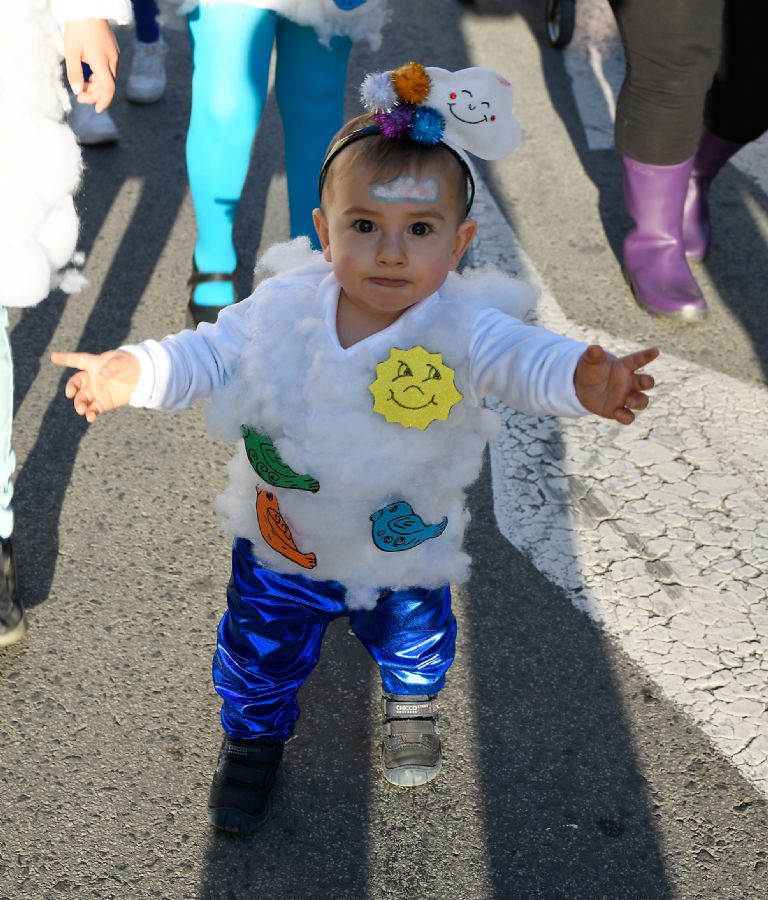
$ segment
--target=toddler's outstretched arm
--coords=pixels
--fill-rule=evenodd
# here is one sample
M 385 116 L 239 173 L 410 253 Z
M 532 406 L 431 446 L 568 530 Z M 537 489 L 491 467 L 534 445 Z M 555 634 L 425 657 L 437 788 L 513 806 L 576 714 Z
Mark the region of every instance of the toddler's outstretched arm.
M 648 404 L 647 391 L 653 388 L 655 382 L 652 376 L 636 371 L 658 357 L 659 349 L 649 348 L 635 352 L 623 357 L 616 357 L 597 345 L 590 345 L 579 360 L 574 375 L 574 384 L 578 398 L 585 408 L 591 412 L 606 418 L 613 419 L 624 425 L 630 425 L 636 418 L 632 410 L 644 410 Z
M 111 350 L 98 355 L 80 352 L 53 352 L 50 359 L 54 364 L 79 369 L 66 381 L 65 392 L 67 398 L 72 399 L 75 411 L 92 423 L 101 413 L 127 405 L 139 381 L 140 365 L 136 356 L 126 350 Z

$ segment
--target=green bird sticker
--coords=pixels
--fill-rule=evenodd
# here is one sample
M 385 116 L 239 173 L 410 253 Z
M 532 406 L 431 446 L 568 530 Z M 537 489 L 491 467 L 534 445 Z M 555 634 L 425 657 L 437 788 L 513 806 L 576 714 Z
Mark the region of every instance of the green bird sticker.
M 248 459 L 256 474 L 269 484 L 285 488 L 309 491 L 314 493 L 319 490 L 319 482 L 307 474 L 298 474 L 283 462 L 278 452 L 269 436 L 258 432 L 246 425 L 241 425 L 241 433 L 243 438 Z

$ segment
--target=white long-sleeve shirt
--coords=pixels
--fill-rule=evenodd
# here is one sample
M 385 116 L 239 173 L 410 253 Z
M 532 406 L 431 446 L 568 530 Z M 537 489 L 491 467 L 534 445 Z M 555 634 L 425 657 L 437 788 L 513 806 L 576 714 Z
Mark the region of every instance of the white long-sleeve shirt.
M 262 283 L 251 297 L 221 312 L 217 323 L 127 348 L 139 358 L 142 373 L 130 404 L 166 410 L 182 408 L 203 397 L 212 397 L 210 416 L 213 427 L 238 445 L 230 467 L 230 485 L 216 503 L 232 533 L 252 540 L 256 555 L 271 569 L 342 581 L 347 586 L 349 606 L 371 606 L 379 587 L 432 586 L 465 579 L 469 560 L 461 546 L 467 520 L 463 493 L 479 473 L 484 445 L 498 433 L 498 417 L 481 404 L 484 396 L 494 395 L 520 411 L 536 415 L 580 416 L 586 412 L 575 394 L 573 375 L 585 345 L 533 326 L 485 305 L 493 300 L 487 275 L 481 286 L 473 276 L 451 275 L 442 289 L 409 309 L 391 326 L 351 346 L 342 348 L 336 332 L 336 309 L 340 287 L 328 263 L 317 260 Z M 242 426 L 269 437 L 284 465 L 320 483 L 317 491 L 282 487 L 250 461 L 240 434 Z M 256 490 L 269 491 L 289 529 L 291 540 L 302 554 L 315 554 L 315 566 L 294 562 L 270 539 L 255 507 Z M 401 502 L 412 510 L 404 526 L 424 540 L 397 553 L 374 534 L 371 517 Z M 418 398 L 436 417 L 425 426 L 408 420 Z
M 133 19 L 133 12 L 130 0 L 50 0 L 51 11 L 56 21 L 62 26 L 69 22 L 92 18 L 106 19 L 117 25 L 129 24 Z

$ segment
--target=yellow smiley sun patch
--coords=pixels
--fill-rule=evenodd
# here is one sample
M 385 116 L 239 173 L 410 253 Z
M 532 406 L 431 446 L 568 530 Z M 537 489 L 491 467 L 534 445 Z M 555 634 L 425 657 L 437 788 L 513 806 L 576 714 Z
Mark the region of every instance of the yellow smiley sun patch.
M 454 381 L 455 371 L 444 363 L 440 353 L 430 353 L 418 345 L 405 350 L 392 347 L 389 358 L 376 366 L 376 377 L 369 387 L 375 399 L 373 410 L 385 417 L 386 421 L 423 430 L 434 420 L 447 420 L 453 406 L 464 398 L 456 388 Z

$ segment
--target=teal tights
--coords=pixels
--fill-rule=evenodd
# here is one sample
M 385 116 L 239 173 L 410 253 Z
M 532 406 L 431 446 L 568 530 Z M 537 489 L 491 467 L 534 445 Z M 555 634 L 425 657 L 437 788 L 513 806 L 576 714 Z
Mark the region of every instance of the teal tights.
M 342 124 L 345 81 L 351 41 L 334 37 L 329 48 L 321 45 L 314 29 L 299 26 L 273 12 L 237 3 L 199 5 L 188 17 L 193 59 L 192 102 L 186 149 L 188 173 L 199 234 L 193 256 L 200 272 L 233 272 L 237 263 L 233 239 L 233 223 L 249 167 L 252 145 L 267 97 L 269 65 L 273 44 L 276 49 L 275 93 L 283 125 L 291 236 L 308 235 L 317 247 L 311 214 L 317 203 L 317 177 L 328 142 Z M 201 305 L 227 305 L 235 299 L 229 282 L 210 282 L 197 286 L 194 299 Z

